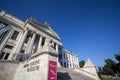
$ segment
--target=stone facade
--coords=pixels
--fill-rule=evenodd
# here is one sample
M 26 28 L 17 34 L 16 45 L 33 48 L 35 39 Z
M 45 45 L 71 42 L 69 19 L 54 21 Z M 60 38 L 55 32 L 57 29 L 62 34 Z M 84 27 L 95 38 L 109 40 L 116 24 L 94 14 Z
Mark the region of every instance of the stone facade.
M 75 54 L 69 51 L 65 50 L 63 50 L 63 57 L 62 62 L 64 63 L 62 63 L 65 68 L 79 68 L 78 56 Z
M 47 39 L 50 39 L 51 47 L 55 50 L 57 51 L 58 55 L 58 61 L 60 64 L 60 66 L 67 68 L 78 68 L 78 59 L 77 55 L 74 54 L 64 49 L 63 50 L 62 43 L 60 41 L 60 37 L 55 33 L 47 23 L 43 24 L 39 23 L 34 19 L 30 18 L 31 19 L 28 19 L 24 22 L 21 20 L 4 11 L 3 10 L 0 14 L 0 59 L 3 60 L 15 60 L 19 61 L 23 59 L 23 60 L 34 54 L 39 53 L 43 47 L 46 43 L 45 43 Z M 22 59 L 21 57 L 22 55 Z M 74 62 L 76 63 L 73 63 Z

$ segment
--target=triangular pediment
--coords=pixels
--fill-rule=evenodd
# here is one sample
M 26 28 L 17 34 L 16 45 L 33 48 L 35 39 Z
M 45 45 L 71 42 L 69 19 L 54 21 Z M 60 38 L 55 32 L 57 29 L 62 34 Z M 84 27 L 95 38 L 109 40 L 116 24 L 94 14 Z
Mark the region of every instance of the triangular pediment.
M 33 20 L 29 20 L 29 22 L 31 22 L 35 24 L 42 30 L 55 37 L 58 39 L 60 39 L 60 38 L 57 34 L 57 33 L 53 31 L 53 30 L 50 26 L 46 24 L 42 24 L 37 22 Z

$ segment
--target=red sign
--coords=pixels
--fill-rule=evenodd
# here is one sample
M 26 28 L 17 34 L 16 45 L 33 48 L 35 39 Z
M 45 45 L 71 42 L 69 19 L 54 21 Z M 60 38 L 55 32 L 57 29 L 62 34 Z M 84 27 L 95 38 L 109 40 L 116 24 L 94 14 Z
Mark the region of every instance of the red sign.
M 49 65 L 48 76 L 48 80 L 57 80 L 57 62 L 53 61 L 49 61 Z

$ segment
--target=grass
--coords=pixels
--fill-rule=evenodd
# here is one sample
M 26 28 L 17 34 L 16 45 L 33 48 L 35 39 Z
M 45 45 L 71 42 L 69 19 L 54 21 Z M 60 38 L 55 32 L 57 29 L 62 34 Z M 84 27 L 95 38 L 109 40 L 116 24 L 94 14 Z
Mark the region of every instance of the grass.
M 113 80 L 110 78 L 101 78 L 101 80 Z

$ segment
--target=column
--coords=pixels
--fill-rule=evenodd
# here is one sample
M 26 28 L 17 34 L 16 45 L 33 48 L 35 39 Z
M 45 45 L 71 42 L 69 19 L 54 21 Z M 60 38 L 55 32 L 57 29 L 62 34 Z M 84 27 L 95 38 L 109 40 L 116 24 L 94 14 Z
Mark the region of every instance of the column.
M 32 53 L 38 52 L 37 51 L 37 49 L 39 40 L 36 36 L 35 41 L 33 47 Z
M 77 68 L 79 68 L 79 64 L 78 57 L 77 58 L 77 62 L 76 65 L 77 63 Z
M 71 56 L 71 60 L 72 68 L 74 68 L 73 56 L 72 54 Z
M 63 69 L 65 67 L 64 62 L 65 62 L 64 57 L 63 48 L 62 50 L 62 61 Z
M 74 56 L 74 66 L 76 69 L 76 56 Z
M 34 43 L 36 35 L 36 32 L 34 32 L 30 43 L 28 49 L 27 53 L 30 54 L 32 53 Z
M 77 68 L 77 57 L 75 57 L 75 68 Z
M 58 44 L 56 42 L 56 50 L 58 54 Z
M 68 65 L 69 63 L 69 68 L 71 68 L 70 63 L 69 61 Z
M 37 51 L 38 53 L 41 49 L 41 45 L 42 41 L 42 36 L 40 36 L 39 39 Z
M 27 27 L 22 38 L 17 49 L 16 53 L 20 53 L 22 49 L 26 38 L 28 33 L 28 30 Z
M 64 56 L 66 68 L 68 68 L 67 62 L 68 64 L 68 59 L 66 57 L 66 53 L 64 53 Z
M 14 30 L 13 31 L 13 27 L 7 35 L 3 42 L 1 43 L 0 48 L 0 54 L 2 51 L 2 49 L 5 44 Z M 12 60 L 13 54 L 13 53 L 9 55 L 8 60 Z

